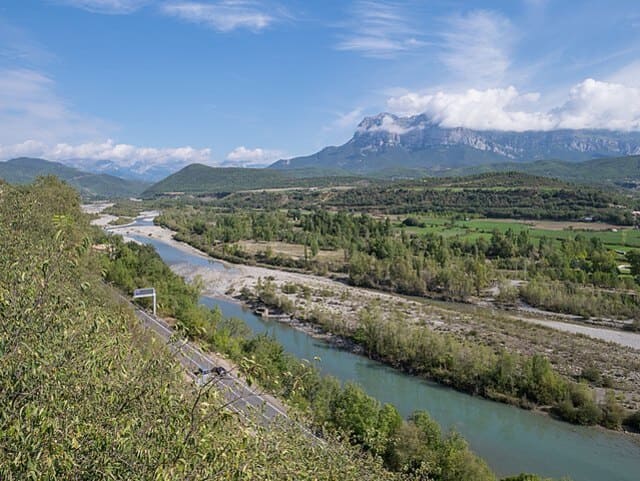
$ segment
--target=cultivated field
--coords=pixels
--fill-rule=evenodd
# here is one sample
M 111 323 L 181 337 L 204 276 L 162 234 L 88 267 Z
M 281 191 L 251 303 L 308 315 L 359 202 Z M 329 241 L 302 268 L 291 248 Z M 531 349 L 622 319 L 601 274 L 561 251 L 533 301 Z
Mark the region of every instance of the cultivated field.
M 489 239 L 494 231 L 505 232 L 510 229 L 516 233 L 524 230 L 528 230 L 532 239 L 537 240 L 544 237 L 554 240 L 570 239 L 581 233 L 586 236 L 598 238 L 606 245 L 613 249 L 620 250 L 625 250 L 629 248 L 640 248 L 640 230 L 631 228 L 596 222 L 569 222 L 542 220 L 488 219 L 451 220 L 443 217 L 430 217 L 416 216 L 425 227 L 405 227 L 408 231 L 418 233 L 434 233 L 448 237 L 458 236 L 472 240 L 482 237 Z

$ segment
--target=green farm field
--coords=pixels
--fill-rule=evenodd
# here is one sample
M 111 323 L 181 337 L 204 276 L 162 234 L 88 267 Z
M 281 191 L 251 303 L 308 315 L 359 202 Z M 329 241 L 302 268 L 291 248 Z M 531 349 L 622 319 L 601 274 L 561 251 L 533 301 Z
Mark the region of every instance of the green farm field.
M 482 237 L 489 239 L 494 231 L 505 232 L 510 229 L 516 233 L 524 230 L 528 230 L 532 239 L 538 240 L 543 237 L 559 241 L 572 238 L 579 234 L 589 237 L 596 237 L 611 249 L 624 251 L 630 248 L 640 248 L 640 230 L 627 227 L 622 227 L 599 223 L 539 221 L 531 220 L 488 219 L 452 220 L 441 217 L 431 217 L 413 216 L 420 220 L 424 227 L 403 227 L 409 232 L 438 234 L 447 237 L 460 237 L 472 240 Z

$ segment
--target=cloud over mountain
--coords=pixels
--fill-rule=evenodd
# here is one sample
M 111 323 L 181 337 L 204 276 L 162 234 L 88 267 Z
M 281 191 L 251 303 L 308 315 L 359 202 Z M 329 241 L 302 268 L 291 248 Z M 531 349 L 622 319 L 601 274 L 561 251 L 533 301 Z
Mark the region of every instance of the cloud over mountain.
M 599 81 L 589 78 L 572 87 L 563 103 L 556 107 L 545 111 L 538 108 L 541 97 L 538 93 L 520 93 L 514 86 L 481 90 L 471 89 L 458 93 L 424 93 L 412 92 L 388 99 L 387 103 L 390 110 L 401 115 L 412 115 L 423 113 L 443 127 L 464 127 L 477 130 L 507 130 L 512 131 L 574 129 L 602 129 L 627 131 L 640 129 L 640 89 L 616 83 Z

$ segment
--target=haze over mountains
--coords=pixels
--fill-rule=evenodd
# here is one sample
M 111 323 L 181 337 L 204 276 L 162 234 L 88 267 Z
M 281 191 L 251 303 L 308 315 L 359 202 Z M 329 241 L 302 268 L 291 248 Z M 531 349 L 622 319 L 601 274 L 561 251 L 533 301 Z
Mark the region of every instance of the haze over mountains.
M 78 169 L 99 174 L 104 174 L 127 179 L 148 183 L 158 181 L 172 174 L 188 164 L 176 162 L 154 163 L 141 159 L 137 159 L 133 158 L 127 161 L 119 161 L 112 159 L 95 159 L 73 158 L 63 160 L 60 162 Z
M 269 167 L 277 169 L 323 168 L 328 169 L 338 169 L 357 174 L 387 173 L 391 174 L 406 171 L 424 171 L 431 174 L 447 170 L 491 163 L 510 162 L 522 162 L 547 159 L 578 161 L 607 157 L 616 157 L 640 154 L 640 132 L 626 132 L 603 130 L 562 130 L 517 132 L 503 131 L 482 131 L 463 128 L 443 128 L 423 114 L 409 117 L 400 117 L 386 112 L 363 120 L 350 140 L 341 146 L 327 147 L 312 155 L 277 161 Z

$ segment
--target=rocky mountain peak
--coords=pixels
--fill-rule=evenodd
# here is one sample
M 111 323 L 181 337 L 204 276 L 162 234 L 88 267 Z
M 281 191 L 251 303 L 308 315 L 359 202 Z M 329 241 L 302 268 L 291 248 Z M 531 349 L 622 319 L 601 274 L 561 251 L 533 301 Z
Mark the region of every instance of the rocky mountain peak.
M 386 112 L 364 118 L 359 124 L 353 136 L 346 144 L 336 147 L 328 147 L 313 155 L 280 161 L 272 166 L 278 168 L 299 168 L 303 167 L 338 168 L 358 173 L 400 168 L 438 170 L 508 161 L 521 162 L 546 159 L 578 161 L 604 157 L 616 157 L 640 154 L 640 132 L 629 132 L 602 130 L 576 130 L 526 131 L 522 132 L 489 130 L 485 131 L 468 129 L 463 127 L 443 127 L 425 114 L 403 117 Z

